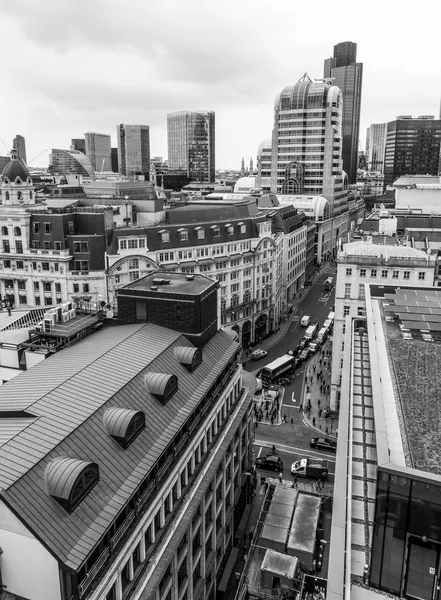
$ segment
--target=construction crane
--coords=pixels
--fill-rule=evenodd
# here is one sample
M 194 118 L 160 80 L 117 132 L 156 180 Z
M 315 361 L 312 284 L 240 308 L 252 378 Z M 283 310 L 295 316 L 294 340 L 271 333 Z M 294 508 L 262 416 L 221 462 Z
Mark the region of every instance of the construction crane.
M 0 139 L 4 146 L 6 150 L 7 155 L 11 154 L 10 153 L 10 150 L 8 150 L 8 147 L 7 147 L 5 142 L 1 136 Z
M 29 160 L 27 164 L 28 166 L 32 163 L 38 158 L 46 152 L 48 152 L 49 149 L 45 149 L 37 155 L 30 161 Z

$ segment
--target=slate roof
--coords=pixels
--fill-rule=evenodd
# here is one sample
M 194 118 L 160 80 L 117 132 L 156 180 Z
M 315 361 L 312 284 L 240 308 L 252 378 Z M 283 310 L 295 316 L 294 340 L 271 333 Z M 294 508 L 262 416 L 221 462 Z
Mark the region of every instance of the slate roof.
M 3 444 L 0 448 L 0 496 L 27 526 L 57 558 L 69 568 L 78 569 L 101 538 L 164 450 L 238 348 L 237 344 L 220 329 L 202 349 L 202 364 L 191 374 L 175 357 L 175 347 L 192 346 L 185 337 L 174 331 L 151 324 L 107 328 L 42 362 L 0 387 L 0 428 Z M 44 481 L 44 473 L 50 461 L 58 457 L 64 457 L 97 463 L 100 471 L 100 481 L 70 516 L 48 493 Z M 113 406 L 146 412 L 146 427 L 125 451 L 109 435 L 103 422 L 103 417 L 107 409 Z M 143 375 L 150 371 L 176 374 L 179 382 L 178 392 L 163 406 L 145 389 Z M 10 439 L 4 431 L 5 411 L 13 412 L 26 411 L 25 428 L 10 422 Z

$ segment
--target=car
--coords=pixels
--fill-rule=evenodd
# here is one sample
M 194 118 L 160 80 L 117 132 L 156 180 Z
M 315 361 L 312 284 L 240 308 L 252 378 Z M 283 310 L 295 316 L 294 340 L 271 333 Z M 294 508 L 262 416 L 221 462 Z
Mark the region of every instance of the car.
M 329 450 L 335 453 L 337 448 L 337 445 L 335 441 L 329 438 L 319 437 L 315 437 L 310 440 L 310 444 L 311 448 L 318 449 Z
M 300 354 L 303 349 L 304 349 L 308 346 L 309 342 L 310 341 L 305 338 L 302 338 L 297 347 L 296 352 L 298 354 Z
M 309 344 L 309 351 L 312 353 L 314 353 L 318 351 L 321 345 L 321 344 L 319 340 L 315 340 Z
M 300 354 L 299 359 L 300 363 L 301 362 L 305 360 L 309 357 L 310 353 L 310 352 L 309 348 L 304 348 Z
M 256 467 L 265 469 L 272 470 L 279 472 L 283 471 L 284 466 L 282 461 L 279 456 L 269 455 L 264 455 L 266 456 L 261 456 L 256 459 L 255 463 Z
M 267 356 L 267 352 L 265 350 L 261 349 L 257 349 L 251 353 L 251 359 L 254 360 L 258 360 Z
M 307 315 L 304 315 L 301 319 L 301 326 L 303 327 L 307 327 L 310 325 L 311 321 L 311 317 Z

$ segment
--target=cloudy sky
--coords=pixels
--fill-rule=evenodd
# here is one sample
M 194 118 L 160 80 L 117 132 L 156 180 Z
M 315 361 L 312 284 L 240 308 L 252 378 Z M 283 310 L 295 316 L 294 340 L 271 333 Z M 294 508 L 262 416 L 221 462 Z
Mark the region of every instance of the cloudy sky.
M 33 166 L 46 166 L 51 147 L 68 148 L 72 137 L 81 137 L 87 130 L 112 134 L 112 145 L 116 145 L 116 123 L 150 124 L 151 155 L 167 156 L 166 113 L 179 110 L 214 110 L 216 114 L 216 167 L 221 168 L 240 168 L 241 156 L 255 159 L 257 145 L 271 134 L 274 98 L 283 87 L 294 83 L 306 72 L 317 79 L 323 76 L 323 60 L 332 54 L 334 44 L 348 39 L 358 44 L 358 60 L 364 64 L 361 128 L 361 143 L 364 148 L 365 129 L 371 123 L 392 120 L 399 114 L 439 114 L 441 91 L 441 1 L 421 0 L 417 3 L 394 0 L 372 0 L 368 2 L 315 0 L 113 0 L 0 0 L 2 75 L 0 99 L 0 155 L 11 149 L 13 135 L 19 133 L 26 137 L 28 161 Z

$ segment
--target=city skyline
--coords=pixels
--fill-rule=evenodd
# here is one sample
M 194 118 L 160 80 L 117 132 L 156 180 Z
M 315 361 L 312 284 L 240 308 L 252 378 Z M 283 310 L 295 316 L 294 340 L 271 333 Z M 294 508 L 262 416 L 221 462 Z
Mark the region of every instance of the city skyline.
M 440 91 L 435 75 L 438 71 L 435 29 L 441 9 L 428 1 L 416 15 L 396 14 L 374 1 L 366 14 L 355 15 L 349 2 L 344 2 L 337 20 L 334 8 L 322 2 L 312 10 L 308 7 L 299 8 L 283 1 L 279 11 L 267 12 L 266 5 L 246 1 L 237 5 L 212 3 L 189 2 L 185 5 L 169 0 L 153 19 L 144 19 L 145 5 L 138 3 L 125 13 L 118 1 L 108 4 L 103 12 L 101 2 L 84 5 L 87 20 L 74 18 L 83 3 L 72 6 L 68 3 L 47 1 L 42 8 L 24 0 L 1 7 L 4 29 L 1 45 L 4 54 L 15 48 L 14 58 L 17 68 L 6 70 L 0 109 L 6 115 L 0 134 L 9 150 L 17 130 L 26 138 L 29 166 L 46 166 L 51 147 L 68 148 L 70 140 L 86 131 L 98 131 L 112 135 L 112 146 L 116 146 L 115 125 L 122 122 L 144 123 L 150 126 L 152 155 L 167 155 L 167 112 L 205 109 L 216 112 L 216 168 L 240 168 L 242 155 L 255 157 L 258 144 L 271 134 L 274 97 L 281 88 L 293 84 L 307 71 L 311 77 L 321 78 L 324 57 L 329 56 L 334 45 L 349 40 L 358 44 L 358 60 L 365 65 L 359 141 L 364 148 L 366 129 L 371 123 L 393 121 L 398 114 L 438 114 Z M 379 14 L 386 23 L 393 18 L 394 28 L 383 38 L 373 37 L 372 32 L 378 25 Z M 420 41 L 413 47 L 406 43 L 408 34 L 422 31 Z M 302 26 L 314 17 L 314 29 Z M 218 35 L 210 35 L 214 26 Z M 282 22 L 279 18 L 281 11 L 285 16 Z

